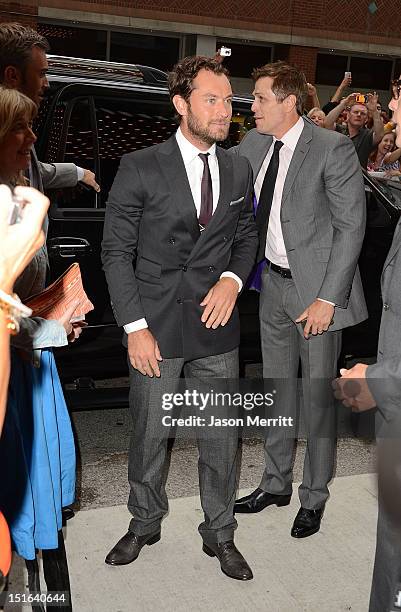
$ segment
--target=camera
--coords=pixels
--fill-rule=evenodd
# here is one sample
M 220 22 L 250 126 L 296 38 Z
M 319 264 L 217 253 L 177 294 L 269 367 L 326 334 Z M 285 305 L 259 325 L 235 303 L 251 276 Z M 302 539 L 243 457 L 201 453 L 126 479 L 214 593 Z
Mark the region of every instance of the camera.
M 366 94 L 356 95 L 355 99 L 357 103 L 365 104 L 368 102 L 369 98 L 370 97 Z
M 227 57 L 231 56 L 231 48 L 230 48 L 223 46 L 222 46 L 219 51 L 219 54 L 223 57 Z

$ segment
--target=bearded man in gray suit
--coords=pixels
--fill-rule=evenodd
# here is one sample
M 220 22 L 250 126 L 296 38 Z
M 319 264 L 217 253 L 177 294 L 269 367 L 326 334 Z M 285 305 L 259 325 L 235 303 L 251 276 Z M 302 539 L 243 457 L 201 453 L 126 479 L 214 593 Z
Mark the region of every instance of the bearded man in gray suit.
M 258 205 L 256 217 L 260 240 L 258 260 L 266 263 L 262 276 L 260 319 L 264 378 L 273 379 L 277 390 L 275 406 L 278 415 L 296 416 L 297 374 L 300 359 L 302 365 L 305 420 L 309 428 L 302 484 L 299 490 L 301 506 L 291 532 L 292 537 L 306 537 L 318 531 L 328 494 L 328 483 L 332 477 L 334 465 L 335 439 L 334 431 L 327 431 L 330 411 L 333 405 L 329 382 L 336 374 L 341 342 L 341 330 L 365 319 L 367 314 L 357 263 L 364 235 L 365 223 L 365 199 L 362 174 L 352 142 L 342 135 L 317 127 L 302 116 L 307 93 L 307 83 L 303 73 L 284 62 L 276 62 L 256 69 L 252 75 L 255 83 L 253 110 L 257 128 L 250 131 L 235 151 L 251 162 Z M 235 513 L 257 513 L 270 505 L 284 506 L 290 502 L 292 491 L 292 467 L 295 436 L 284 435 L 278 428 L 267 430 L 265 446 L 266 467 L 259 487 L 252 494 L 236 501 Z

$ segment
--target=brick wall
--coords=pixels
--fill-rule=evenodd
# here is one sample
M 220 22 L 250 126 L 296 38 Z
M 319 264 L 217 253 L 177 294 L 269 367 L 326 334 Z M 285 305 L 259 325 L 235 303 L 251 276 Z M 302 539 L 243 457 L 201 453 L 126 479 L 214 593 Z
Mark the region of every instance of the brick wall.
M 305 74 L 308 81 L 313 83 L 315 79 L 316 67 L 317 53 L 318 49 L 313 47 L 303 47 L 291 45 L 289 50 L 288 61 L 293 64 L 297 65 Z
M 0 22 L 19 21 L 17 22 L 35 27 L 38 10 L 38 0 L 22 0 L 19 2 L 6 2 L 2 1 L 0 5 Z
M 0 20 L 16 19 L 34 24 L 38 6 L 52 8 L 66 8 L 73 10 L 135 17 L 214 26 L 248 29 L 266 33 L 267 40 L 269 32 L 308 37 L 315 36 L 332 39 L 399 45 L 399 33 L 401 29 L 401 0 L 381 0 L 377 2 L 378 11 L 373 15 L 367 10 L 371 0 L 360 0 L 352 2 L 344 0 L 199 0 L 195 3 L 191 0 L 71 0 L 65 6 L 60 0 L 22 0 L 14 2 L 4 1 L 0 3 Z

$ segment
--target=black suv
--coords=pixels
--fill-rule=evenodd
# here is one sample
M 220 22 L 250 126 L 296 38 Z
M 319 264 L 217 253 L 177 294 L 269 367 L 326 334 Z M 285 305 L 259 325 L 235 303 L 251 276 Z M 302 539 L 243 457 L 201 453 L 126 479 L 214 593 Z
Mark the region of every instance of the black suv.
M 49 56 L 49 94 L 41 107 L 35 128 L 39 137 L 37 148 L 39 160 L 53 162 L 71 162 L 94 171 L 101 188 L 100 194 L 79 184 L 76 188 L 51 193 L 50 220 L 48 242 L 52 279 L 57 278 L 74 260 L 80 263 L 85 287 L 96 309 L 87 316 L 89 327 L 74 346 L 56 351 L 60 374 L 64 381 L 113 378 L 127 375 L 126 355 L 121 343 L 122 331 L 115 325 L 104 275 L 101 269 L 100 252 L 106 201 L 122 154 L 164 141 L 176 130 L 166 84 L 167 74 L 154 68 L 53 56 Z M 368 321 L 344 331 L 343 355 L 371 356 L 376 354 L 378 328 L 381 314 L 380 274 L 400 212 L 401 202 L 401 182 L 379 182 L 364 174 L 367 199 L 368 225 L 359 264 L 370 316 Z M 239 299 L 241 326 L 240 362 L 243 370 L 246 363 L 261 363 L 258 315 L 258 294 L 254 291 L 244 291 Z M 238 143 L 242 135 L 252 126 L 251 96 L 235 96 L 233 102 L 233 117 L 228 140 L 220 144 L 227 148 Z

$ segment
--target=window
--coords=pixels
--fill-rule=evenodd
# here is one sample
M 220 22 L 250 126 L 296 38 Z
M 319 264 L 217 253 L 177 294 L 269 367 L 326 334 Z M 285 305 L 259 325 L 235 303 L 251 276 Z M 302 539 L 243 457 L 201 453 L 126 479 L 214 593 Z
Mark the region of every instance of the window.
M 49 42 L 51 54 L 84 58 L 90 58 L 100 60 L 106 60 L 107 34 L 105 30 L 77 28 L 41 23 L 37 25 L 39 33 L 46 37 Z
M 99 163 L 99 171 L 102 191 L 101 195 L 102 207 L 106 204 L 107 198 L 120 162 L 122 155 L 136 150 L 145 148 L 164 141 L 178 128 L 173 118 L 173 113 L 167 96 L 162 100 L 157 100 L 157 93 L 155 99 L 147 98 L 140 100 L 135 100 L 125 97 L 105 98 L 99 97 L 95 100 L 98 131 Z
M 116 62 L 140 64 L 154 67 L 166 71 L 171 70 L 174 65 L 178 60 L 179 56 L 179 38 L 175 38 L 146 35 L 140 35 L 132 33 L 111 32 L 110 61 Z
M 271 61 L 272 51 L 270 46 L 243 44 L 233 43 L 220 40 L 217 43 L 217 50 L 223 46 L 231 48 L 232 52 L 231 56 L 225 58 L 224 63 L 232 77 L 243 78 L 250 78 L 253 68 L 261 66 Z
M 315 83 L 322 85 L 329 85 L 338 86 L 344 78 L 344 74 L 347 69 L 347 64 L 348 60 L 347 56 L 318 53 L 317 56 L 316 72 Z
M 350 69 L 352 73 L 352 86 L 358 90 L 358 88 L 364 88 L 372 91 L 381 90 L 388 90 L 390 84 L 392 68 L 392 60 L 388 60 L 372 58 L 351 57 Z

